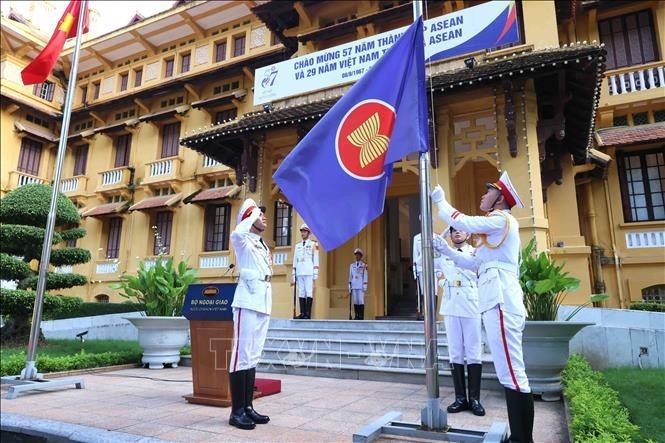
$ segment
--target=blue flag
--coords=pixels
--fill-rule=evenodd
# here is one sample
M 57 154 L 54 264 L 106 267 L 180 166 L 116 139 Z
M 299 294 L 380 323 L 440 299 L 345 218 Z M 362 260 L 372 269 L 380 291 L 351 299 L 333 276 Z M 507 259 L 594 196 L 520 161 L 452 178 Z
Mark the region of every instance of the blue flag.
M 321 119 L 284 160 L 273 176 L 274 180 L 305 221 L 326 250 L 335 249 L 355 235 L 383 212 L 386 190 L 391 178 L 393 163 L 416 151 L 426 152 L 428 148 L 427 102 L 425 88 L 423 22 L 421 17 L 411 25 L 399 39 L 377 62 Z

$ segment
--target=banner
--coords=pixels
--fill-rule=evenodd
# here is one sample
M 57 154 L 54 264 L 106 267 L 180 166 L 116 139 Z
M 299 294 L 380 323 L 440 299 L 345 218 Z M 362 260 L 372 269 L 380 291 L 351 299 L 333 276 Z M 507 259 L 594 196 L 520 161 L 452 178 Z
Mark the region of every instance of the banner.
M 253 105 L 258 105 L 280 99 L 355 81 L 359 79 L 399 38 L 408 28 L 407 26 L 275 64 L 260 68 L 255 71 L 254 97 Z M 519 41 L 519 37 L 515 1 L 492 1 L 466 9 L 430 19 L 424 22 L 425 59 L 433 61 L 457 56 L 474 51 L 501 46 Z

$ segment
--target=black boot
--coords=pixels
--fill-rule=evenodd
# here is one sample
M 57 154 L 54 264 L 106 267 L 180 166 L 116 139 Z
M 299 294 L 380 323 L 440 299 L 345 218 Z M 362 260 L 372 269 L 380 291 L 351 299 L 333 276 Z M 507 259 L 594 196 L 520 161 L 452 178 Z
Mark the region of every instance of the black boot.
M 307 297 L 306 300 L 305 319 L 311 319 L 311 313 L 313 298 L 309 297 Z
M 480 402 L 480 392 L 482 368 L 482 364 L 467 364 L 468 378 L 468 394 L 469 408 L 475 416 L 485 416 L 485 411 Z
M 266 415 L 260 414 L 253 409 L 253 401 L 255 380 L 256 368 L 252 368 L 247 371 L 247 381 L 245 389 L 245 411 L 248 417 L 252 420 L 257 424 L 265 424 L 269 422 L 270 418 Z
M 534 412 L 533 397 L 531 393 L 523 393 L 507 388 L 503 388 L 505 389 L 508 417 L 511 434 L 509 440 L 510 442 L 519 443 L 533 443 L 532 433 L 533 429 Z
M 247 378 L 247 370 L 229 372 L 229 378 L 232 402 L 231 414 L 229 420 L 229 424 L 238 428 L 250 430 L 255 428 L 255 422 L 245 413 L 245 385 Z
M 306 318 L 306 298 L 299 298 L 299 300 L 300 314 L 295 318 L 298 319 L 302 319 Z
M 353 305 L 354 309 L 354 320 L 359 320 L 360 318 L 359 309 L 359 305 L 355 304 Z
M 455 413 L 468 410 L 468 402 L 466 396 L 466 390 L 464 372 L 464 364 L 456 364 L 451 364 L 451 369 L 455 392 L 455 402 L 447 407 L 447 412 L 451 413 Z
M 360 320 L 364 320 L 364 304 L 359 304 L 361 305 L 358 305 L 360 317 Z

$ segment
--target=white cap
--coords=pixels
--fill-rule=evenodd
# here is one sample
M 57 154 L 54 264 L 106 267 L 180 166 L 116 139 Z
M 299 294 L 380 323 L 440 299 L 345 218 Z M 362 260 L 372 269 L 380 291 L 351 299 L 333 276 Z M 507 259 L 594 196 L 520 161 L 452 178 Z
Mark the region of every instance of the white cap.
M 305 223 L 304 223 L 300 226 L 299 230 L 301 231 L 306 230 L 310 232 L 311 232 L 311 231 L 307 224 Z
M 487 183 L 486 187 L 495 189 L 499 190 L 510 207 L 516 206 L 519 208 L 524 208 L 524 205 L 510 179 L 507 171 L 503 171 L 499 179 L 494 183 Z
M 363 257 L 364 255 L 363 250 L 359 248 L 357 248 L 354 250 L 354 254 L 358 254 L 358 253 L 362 255 Z
M 237 224 L 239 224 L 246 218 L 250 215 L 254 208 L 257 208 L 258 206 L 254 200 L 249 198 L 244 201 L 239 210 L 237 217 Z

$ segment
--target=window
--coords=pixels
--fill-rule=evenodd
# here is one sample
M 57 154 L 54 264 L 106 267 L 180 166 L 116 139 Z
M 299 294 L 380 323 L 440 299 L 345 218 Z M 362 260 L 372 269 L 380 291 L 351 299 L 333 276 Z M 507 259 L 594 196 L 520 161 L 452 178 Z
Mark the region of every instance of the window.
M 47 101 L 52 101 L 55 87 L 54 83 L 46 81 L 46 82 L 35 84 L 33 88 L 33 94 Z
M 165 78 L 172 77 L 173 75 L 174 64 L 174 60 L 170 59 L 165 61 L 165 72 L 164 76 Z
M 656 303 L 665 304 L 665 285 L 663 284 L 647 287 L 642 289 L 642 297 L 645 303 Z
M 102 294 L 95 296 L 95 300 L 96 299 L 98 303 L 109 303 L 109 296 L 105 294 Z
M 115 259 L 119 257 L 120 241 L 122 226 L 122 218 L 118 217 L 108 219 L 108 228 L 107 251 L 107 258 L 111 259 Z
M 189 53 L 181 55 L 181 73 L 184 73 L 189 71 L 190 67 L 190 59 L 191 57 Z
M 128 87 L 128 83 L 129 75 L 128 73 L 125 73 L 120 75 L 120 91 L 126 91 Z
M 287 203 L 277 201 L 275 204 L 275 211 L 274 234 L 275 246 L 287 246 L 291 245 L 292 206 Z
M 245 35 L 241 35 L 243 36 L 238 36 L 234 38 L 233 56 L 235 57 L 243 55 L 245 52 L 245 39 L 246 41 Z
M 134 71 L 134 87 L 137 87 L 141 86 L 142 80 L 142 69 L 138 69 Z
M 162 131 L 162 143 L 161 158 L 176 156 L 178 154 L 179 144 L 180 126 L 180 122 L 173 123 L 163 126 Z
M 600 40 L 605 44 L 607 52 L 607 69 L 612 69 L 648 63 L 657 59 L 653 22 L 650 9 L 599 21 L 599 28 Z
M 116 154 L 115 158 L 114 167 L 119 167 L 128 166 L 129 162 L 129 156 L 131 148 L 131 141 L 132 137 L 131 134 L 121 134 L 116 139 Z
M 236 118 L 237 116 L 237 108 L 230 108 L 232 109 L 223 110 L 216 113 L 215 120 L 213 123 L 218 123 L 223 122 L 227 120 L 231 120 Z
M 21 144 L 21 150 L 19 156 L 18 171 L 27 173 L 28 174 L 36 176 L 39 174 L 39 169 L 42 150 L 42 144 L 34 140 L 27 138 L 23 138 Z
M 81 104 L 85 104 L 87 99 L 87 95 L 88 89 L 87 85 L 81 87 Z
M 98 99 L 100 94 L 100 83 L 98 82 L 93 84 L 93 99 Z
M 162 252 L 167 255 L 170 251 L 170 247 L 173 213 L 169 211 L 163 211 L 156 214 L 155 224 L 157 236 L 159 237 L 159 241 L 154 235 L 153 255 L 158 255 Z M 161 240 L 162 251 L 159 250 L 159 243 Z
M 215 45 L 215 62 L 219 62 L 225 60 L 226 58 L 227 44 L 227 40 L 222 40 L 224 41 L 217 42 Z
M 230 204 L 222 205 L 210 205 L 206 207 L 205 216 L 205 238 L 204 251 L 215 251 L 228 250 L 230 217 Z
M 626 222 L 665 220 L 665 207 L 664 203 L 665 191 L 665 155 L 661 150 L 646 151 L 626 153 L 619 156 L 620 179 L 624 217 Z
M 87 162 L 88 154 L 88 145 L 80 145 L 75 148 L 75 161 L 73 175 L 76 176 L 81 175 L 85 175 L 86 171 Z

